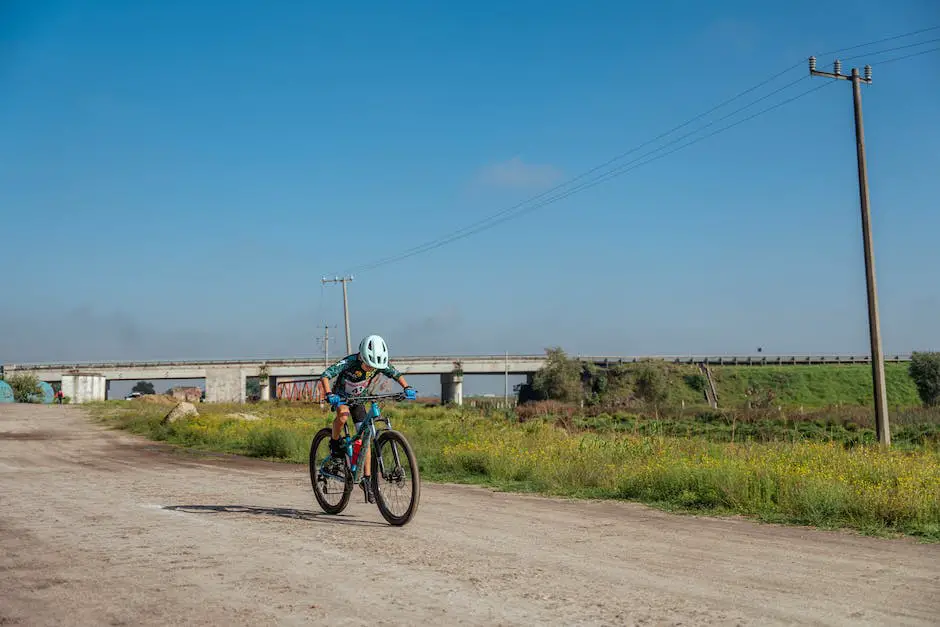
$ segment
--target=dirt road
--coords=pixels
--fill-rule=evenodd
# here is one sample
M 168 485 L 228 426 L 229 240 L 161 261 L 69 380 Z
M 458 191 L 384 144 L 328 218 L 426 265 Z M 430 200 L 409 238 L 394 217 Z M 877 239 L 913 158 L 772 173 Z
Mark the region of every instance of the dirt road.
M 358 491 L 344 516 L 323 516 L 316 507 L 304 466 L 180 452 L 89 423 L 80 408 L 0 404 L 0 625 L 279 624 L 507 625 L 512 624 L 834 624 L 937 625 L 940 618 L 940 546 L 725 520 L 673 516 L 633 504 L 569 501 L 497 493 L 470 487 L 425 485 L 417 518 L 405 528 L 389 527 Z

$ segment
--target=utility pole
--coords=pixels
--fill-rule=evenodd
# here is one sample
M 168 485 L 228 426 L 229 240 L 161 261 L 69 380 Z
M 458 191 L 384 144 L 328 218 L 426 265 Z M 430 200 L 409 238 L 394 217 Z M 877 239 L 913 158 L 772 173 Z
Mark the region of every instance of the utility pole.
M 507 410 L 509 406 L 508 400 L 509 392 L 509 364 L 508 351 L 506 351 L 505 364 L 504 394 L 504 400 Z
M 324 324 L 324 335 L 319 339 L 322 341 L 324 349 L 324 369 L 329 366 L 329 326 Z
M 860 76 L 857 68 L 852 68 L 851 75 L 841 74 L 841 61 L 835 60 L 833 73 L 816 71 L 816 57 L 809 57 L 810 75 L 851 81 L 853 89 L 854 116 L 857 148 L 857 166 L 866 277 L 869 326 L 871 350 L 872 373 L 874 394 L 876 431 L 879 442 L 885 447 L 890 447 L 890 435 L 883 354 L 882 348 L 874 260 L 869 197 L 860 86 L 862 82 L 868 84 L 872 83 L 872 68 L 867 64 L 864 69 L 864 79 Z
M 346 347 L 347 355 L 352 353 L 351 346 L 349 320 L 348 307 L 347 286 L 347 282 L 352 281 L 354 277 L 352 276 L 348 276 L 344 277 L 335 277 L 332 279 L 322 278 L 322 283 L 342 283 L 343 289 L 343 300 L 345 325 Z

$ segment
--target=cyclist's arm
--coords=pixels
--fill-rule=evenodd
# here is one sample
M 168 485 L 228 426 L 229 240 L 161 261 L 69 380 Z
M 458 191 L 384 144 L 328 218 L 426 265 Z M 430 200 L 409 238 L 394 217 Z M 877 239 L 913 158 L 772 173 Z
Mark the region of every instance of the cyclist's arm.
M 331 393 L 331 380 L 335 378 L 347 367 L 350 357 L 348 356 L 332 365 L 323 371 L 319 380 L 318 381 L 318 385 L 324 397 L 325 396 Z
M 382 372 L 385 376 L 396 381 L 400 384 L 403 389 L 409 387 L 406 380 L 402 373 L 393 366 L 390 363 Z

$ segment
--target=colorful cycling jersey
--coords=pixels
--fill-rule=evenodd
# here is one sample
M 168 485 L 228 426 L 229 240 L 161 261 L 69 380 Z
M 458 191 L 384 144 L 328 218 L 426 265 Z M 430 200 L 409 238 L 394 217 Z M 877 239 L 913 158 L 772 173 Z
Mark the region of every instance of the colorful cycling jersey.
M 347 396 L 361 394 L 377 374 L 382 374 L 396 381 L 401 377 L 401 373 L 390 364 L 385 369 L 374 369 L 369 373 L 363 368 L 357 352 L 345 357 L 323 371 L 320 378 L 338 379 L 333 387 L 334 390 Z

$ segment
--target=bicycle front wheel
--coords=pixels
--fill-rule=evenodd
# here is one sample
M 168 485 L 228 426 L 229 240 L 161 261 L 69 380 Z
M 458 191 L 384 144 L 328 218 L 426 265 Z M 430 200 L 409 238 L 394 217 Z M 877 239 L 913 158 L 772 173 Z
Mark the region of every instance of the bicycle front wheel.
M 333 462 L 329 459 L 331 455 L 329 444 L 331 433 L 331 428 L 322 428 L 314 437 L 311 444 L 308 463 L 311 483 L 317 501 L 323 511 L 329 514 L 340 514 L 348 504 L 353 487 L 352 476 L 346 463 Z
M 372 460 L 372 477 L 377 506 L 385 520 L 396 527 L 410 522 L 417 510 L 420 497 L 420 480 L 419 471 L 415 456 L 409 443 L 401 433 L 393 430 L 384 430 L 375 439 Z

